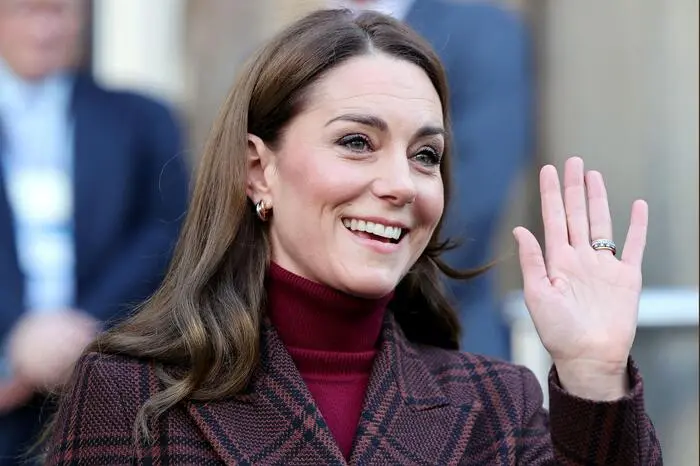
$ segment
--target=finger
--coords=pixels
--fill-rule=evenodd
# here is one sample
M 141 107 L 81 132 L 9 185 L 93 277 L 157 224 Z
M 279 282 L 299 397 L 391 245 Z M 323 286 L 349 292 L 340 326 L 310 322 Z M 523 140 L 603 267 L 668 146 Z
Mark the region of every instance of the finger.
M 561 190 L 557 171 L 555 167 L 551 165 L 545 165 L 540 172 L 540 188 L 541 204 L 545 241 L 545 247 L 548 255 L 553 250 L 565 246 L 569 244 L 565 209 L 561 194 Z
M 648 222 L 648 206 L 646 202 L 642 200 L 638 200 L 633 203 L 629 228 L 627 234 L 621 259 L 624 262 L 641 268 L 646 241 Z
M 568 236 L 570 244 L 575 247 L 590 247 L 588 216 L 586 204 L 586 190 L 584 178 L 584 165 L 583 160 L 579 157 L 570 157 L 565 164 L 564 183 L 564 198 L 568 230 Z
M 602 175 L 596 171 L 589 171 L 585 177 L 587 191 L 590 228 L 590 237 L 592 240 L 603 239 L 613 240 L 613 230 L 608 200 L 606 189 Z
M 537 240 L 530 231 L 522 227 L 517 227 L 512 231 L 518 245 L 519 260 L 523 278 L 524 288 L 526 292 L 534 292 L 545 289 L 551 285 L 548 275 L 543 255 L 542 250 Z

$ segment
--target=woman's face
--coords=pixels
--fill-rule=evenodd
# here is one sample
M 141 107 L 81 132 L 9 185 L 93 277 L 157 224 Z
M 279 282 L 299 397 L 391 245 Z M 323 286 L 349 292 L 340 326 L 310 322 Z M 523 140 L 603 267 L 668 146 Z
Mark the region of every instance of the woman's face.
M 424 251 L 442 215 L 444 204 L 444 195 L 440 164 L 445 144 L 442 108 L 438 94 L 424 71 L 411 63 L 380 54 L 372 54 L 352 59 L 332 70 L 314 86 L 308 98 L 304 111 L 291 121 L 274 153 L 258 144 L 259 163 L 252 170 L 253 185 L 262 189 L 250 191 L 254 200 L 265 199 L 273 208 L 270 224 L 272 260 L 293 273 L 356 296 L 381 297 L 391 292 Z

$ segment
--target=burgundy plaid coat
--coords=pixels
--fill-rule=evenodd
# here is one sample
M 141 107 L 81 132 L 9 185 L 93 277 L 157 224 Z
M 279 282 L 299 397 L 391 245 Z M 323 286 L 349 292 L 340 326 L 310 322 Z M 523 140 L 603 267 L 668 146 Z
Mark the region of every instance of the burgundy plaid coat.
M 210 402 L 186 401 L 169 412 L 154 427 L 154 442 L 137 446 L 131 437 L 136 412 L 145 400 L 161 388 L 152 363 L 123 357 L 92 353 L 82 358 L 76 368 L 75 385 L 60 406 L 56 428 L 47 452 L 49 465 L 346 465 L 590 465 L 630 465 L 649 466 L 662 464 L 660 447 L 652 425 L 644 411 L 642 381 L 636 367 L 630 364 L 631 394 L 618 402 L 596 403 L 572 397 L 561 390 L 554 372 L 549 375 L 550 415 L 542 409 L 542 392 L 533 374 L 525 368 L 479 356 L 415 345 L 408 341 L 391 317 L 383 330 L 383 340 L 372 373 L 351 457 L 344 459 L 291 358 L 272 328 L 262 330 L 262 360 L 248 394 Z

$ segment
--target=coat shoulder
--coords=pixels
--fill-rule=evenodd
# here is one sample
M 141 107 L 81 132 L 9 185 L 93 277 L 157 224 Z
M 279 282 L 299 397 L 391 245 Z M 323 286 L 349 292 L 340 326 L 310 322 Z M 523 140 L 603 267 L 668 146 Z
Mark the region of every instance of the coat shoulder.
M 99 352 L 100 351 L 91 351 L 82 355 L 78 362 L 89 365 L 106 367 L 109 366 L 138 366 L 147 365 L 150 363 L 142 359 L 130 356 Z
M 74 427 L 91 434 L 100 433 L 112 435 L 118 432 L 122 435 L 131 435 L 140 409 L 146 401 L 162 388 L 157 376 L 154 363 L 149 361 L 126 356 L 95 352 L 91 352 L 83 355 L 78 361 L 66 390 L 59 399 L 58 417 L 71 424 L 80 417 L 80 423 Z M 105 423 L 105 412 L 109 414 Z
M 151 362 L 141 359 L 128 356 L 96 352 L 88 352 L 81 357 L 76 365 L 76 370 L 81 367 L 96 371 L 101 375 L 111 379 L 122 377 L 132 373 L 140 373 L 145 370 L 150 371 L 153 365 Z
M 78 97 L 88 97 L 88 100 L 97 103 L 116 105 L 118 109 L 132 107 L 149 112 L 162 112 L 170 109 L 170 104 L 156 96 L 125 89 L 103 87 L 90 76 L 83 74 L 79 74 L 75 76 L 75 90 Z M 106 107 L 112 110 L 116 110 L 110 107 Z
M 83 355 L 76 364 L 73 376 L 73 392 L 81 392 L 80 385 L 88 385 L 91 390 L 83 392 L 86 397 L 93 393 L 109 393 L 118 398 L 121 408 L 138 407 L 160 389 L 153 362 L 126 356 L 102 353 L 98 352 L 90 352 Z
M 147 134 L 153 131 L 177 142 L 182 138 L 182 131 L 180 119 L 176 111 L 170 104 L 154 95 L 149 95 L 124 89 L 108 89 L 101 86 L 90 77 L 79 74 L 76 78 L 73 104 L 76 112 L 76 118 L 97 118 L 109 127 L 125 128 L 137 134 Z
M 143 403 L 150 395 L 155 373 L 148 363 L 127 357 L 94 352 L 84 354 L 77 363 L 69 383 L 58 401 L 58 410 L 43 453 L 43 464 L 53 465 L 76 464 L 131 464 L 136 451 L 133 434 L 138 412 Z

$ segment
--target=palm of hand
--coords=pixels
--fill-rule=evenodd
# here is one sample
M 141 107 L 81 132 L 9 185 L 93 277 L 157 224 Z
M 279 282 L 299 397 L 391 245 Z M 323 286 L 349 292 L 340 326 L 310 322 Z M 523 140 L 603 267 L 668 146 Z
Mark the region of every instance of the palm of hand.
M 599 173 L 590 171 L 584 178 L 583 163 L 579 158 L 572 158 L 566 163 L 563 199 L 560 189 L 557 172 L 551 165 L 543 168 L 540 179 L 546 250 L 545 255 L 534 236 L 522 227 L 514 232 L 518 241 L 521 266 L 523 272 L 525 301 L 541 340 L 555 362 L 588 361 L 602 367 L 625 368 L 635 334 L 639 299 L 642 284 L 641 265 L 646 235 L 647 207 L 642 200 L 633 205 L 631 223 L 621 260 L 616 259 L 609 251 L 594 251 L 589 243 L 591 239 L 612 238 L 612 227 L 604 184 Z
M 554 360 L 580 360 L 601 358 L 601 347 L 606 349 L 603 362 L 625 364 L 635 335 L 639 295 L 641 290 L 641 275 L 632 267 L 618 261 L 608 254 L 598 253 L 591 249 L 590 254 L 581 254 L 574 250 L 560 251 L 550 268 L 551 285 L 528 290 L 526 298 L 529 307 L 535 310 L 533 318 L 543 343 Z

